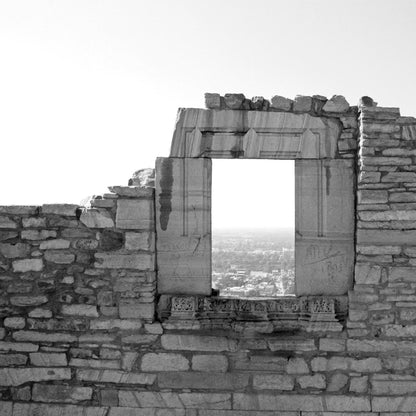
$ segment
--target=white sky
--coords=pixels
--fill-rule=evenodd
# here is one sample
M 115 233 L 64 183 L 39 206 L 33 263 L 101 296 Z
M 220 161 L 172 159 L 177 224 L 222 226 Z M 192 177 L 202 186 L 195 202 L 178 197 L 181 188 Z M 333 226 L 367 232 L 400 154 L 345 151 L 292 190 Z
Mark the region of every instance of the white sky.
M 400 106 L 404 115 L 416 115 L 416 1 L 412 0 L 208 0 L 130 0 L 0 0 L 0 135 L 1 141 L 0 178 L 0 204 L 39 204 L 49 202 L 78 202 L 88 195 L 105 192 L 106 186 L 124 184 L 136 169 L 153 166 L 156 156 L 168 156 L 177 107 L 204 107 L 204 92 L 243 92 L 247 96 L 262 95 L 268 98 L 276 94 L 292 98 L 297 94 L 345 95 L 350 104 L 356 104 L 361 95 L 370 95 L 383 106 Z M 243 197 L 255 200 L 273 190 L 287 191 L 256 168 L 248 177 Z M 272 214 L 253 216 L 251 203 L 241 202 L 241 209 L 233 214 L 237 224 L 252 217 L 252 225 L 269 225 Z M 220 201 L 230 191 L 214 183 L 214 197 Z M 285 205 L 284 211 L 273 211 L 273 218 L 286 218 L 294 207 Z M 226 176 L 231 169 L 217 167 L 216 177 Z M 229 222 L 222 214 L 216 214 L 218 224 Z

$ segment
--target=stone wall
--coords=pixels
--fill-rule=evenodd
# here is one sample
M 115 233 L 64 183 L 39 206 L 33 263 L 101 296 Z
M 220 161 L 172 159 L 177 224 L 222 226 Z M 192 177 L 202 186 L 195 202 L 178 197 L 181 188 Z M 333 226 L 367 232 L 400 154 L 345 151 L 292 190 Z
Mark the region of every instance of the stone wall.
M 88 208 L 71 205 L 15 206 L 0 208 L 0 416 L 51 415 L 82 416 L 261 416 L 281 416 L 414 415 L 416 410 L 416 214 L 416 119 L 400 116 L 398 109 L 377 107 L 367 98 L 348 121 L 355 130 L 358 116 L 360 131 L 358 140 L 353 129 L 345 139 L 348 152 L 358 148 L 358 179 L 355 283 L 349 297 L 348 318 L 343 327 L 315 331 L 271 326 L 267 323 L 240 317 L 231 328 L 219 325 L 227 316 L 208 316 L 209 326 L 186 314 L 166 317 L 156 313 L 155 210 L 152 170 L 139 171 L 126 187 L 110 187 L 110 193 L 92 199 Z M 243 100 L 239 104 L 248 106 L 247 111 L 294 111 L 295 101 L 288 100 L 289 108 L 269 110 L 279 101 Z M 220 106 L 237 104 L 215 95 L 208 97 Z M 312 105 L 317 98 L 301 98 Z

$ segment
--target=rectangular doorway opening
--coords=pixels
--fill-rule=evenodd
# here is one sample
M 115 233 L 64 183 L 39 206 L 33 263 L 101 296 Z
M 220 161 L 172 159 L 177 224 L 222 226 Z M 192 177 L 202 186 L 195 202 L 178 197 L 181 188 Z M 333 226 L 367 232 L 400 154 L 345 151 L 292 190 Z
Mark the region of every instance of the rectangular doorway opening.
M 295 169 L 293 160 L 226 160 L 214 159 L 212 169 L 212 287 L 220 296 L 245 298 L 272 297 L 295 295 Z

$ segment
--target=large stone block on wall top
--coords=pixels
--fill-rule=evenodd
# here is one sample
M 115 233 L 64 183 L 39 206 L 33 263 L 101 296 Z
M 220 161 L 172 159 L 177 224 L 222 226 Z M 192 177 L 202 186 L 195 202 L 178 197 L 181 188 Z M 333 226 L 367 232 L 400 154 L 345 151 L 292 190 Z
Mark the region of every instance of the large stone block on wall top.
M 156 164 L 156 213 L 158 288 L 158 293 L 211 294 L 211 160 L 202 158 L 197 159 L 185 158 L 158 158 Z
M 116 224 L 116 228 L 123 229 L 153 229 L 154 225 L 154 215 L 153 213 L 154 209 L 153 200 L 145 199 L 120 199 L 117 201 Z
M 249 111 L 238 111 L 226 110 L 218 111 L 198 109 L 180 109 L 171 146 L 170 157 L 189 157 L 270 159 L 308 159 L 331 158 L 335 157 L 337 150 L 337 143 L 340 132 L 340 124 L 329 118 L 313 117 L 307 114 L 296 114 L 281 112 Z
M 354 259 L 354 173 L 352 161 L 342 160 L 298 160 L 296 164 L 296 207 L 295 260 L 296 278 L 295 282 L 297 295 L 343 295 L 352 287 Z

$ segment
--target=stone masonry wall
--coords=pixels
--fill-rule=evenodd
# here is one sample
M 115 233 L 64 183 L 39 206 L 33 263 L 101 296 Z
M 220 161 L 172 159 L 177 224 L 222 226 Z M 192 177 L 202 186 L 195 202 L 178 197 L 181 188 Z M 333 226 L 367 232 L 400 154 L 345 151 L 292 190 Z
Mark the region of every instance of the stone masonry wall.
M 283 416 L 416 415 L 416 177 L 416 119 L 400 116 L 398 109 L 377 107 L 366 98 L 359 108 L 357 230 L 355 285 L 349 296 L 349 317 L 344 330 L 335 332 L 262 331 L 260 322 L 241 323 L 242 330 L 208 329 L 190 321 L 183 326 L 156 318 L 156 273 L 155 268 L 154 193 L 151 170 L 139 171 L 126 187 L 110 187 L 110 193 L 92 199 L 89 208 L 67 205 L 20 206 L 0 207 L 0 416 L 52 415 L 77 416 Z M 353 133 L 347 140 L 349 150 L 357 148 L 357 139 Z

